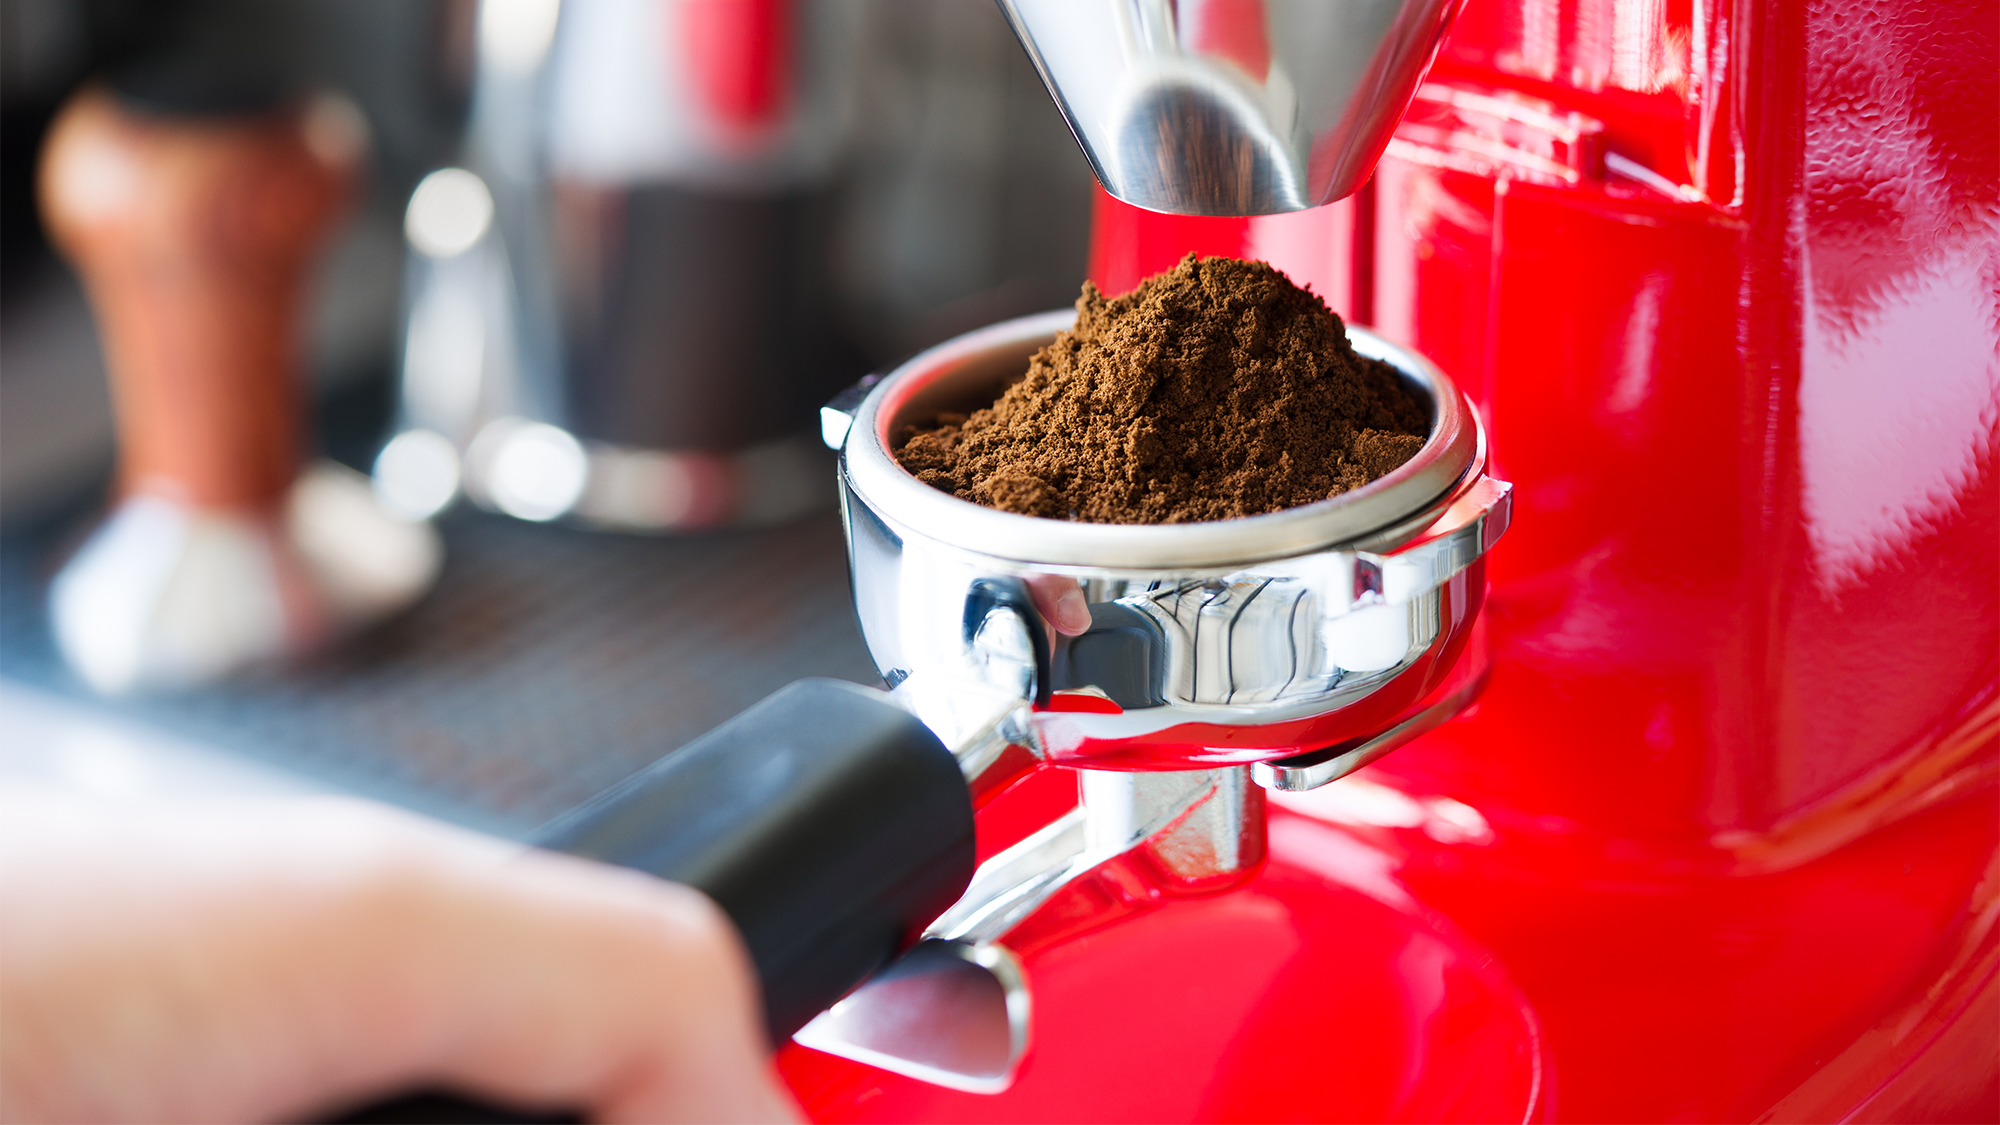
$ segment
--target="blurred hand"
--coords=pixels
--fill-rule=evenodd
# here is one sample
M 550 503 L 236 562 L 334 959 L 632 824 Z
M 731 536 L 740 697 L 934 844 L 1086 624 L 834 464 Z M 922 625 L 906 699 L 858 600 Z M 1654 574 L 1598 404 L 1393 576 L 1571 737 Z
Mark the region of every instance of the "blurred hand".
M 796 1110 L 773 1076 L 749 961 L 728 919 L 700 893 L 628 871 L 522 848 L 363 802 L 336 799 L 97 805 L 0 789 L 0 1118 L 13 1121 L 247 1121 L 310 1118 L 423 1086 L 528 1108 L 580 1107 L 606 1121 L 795 1120 Z

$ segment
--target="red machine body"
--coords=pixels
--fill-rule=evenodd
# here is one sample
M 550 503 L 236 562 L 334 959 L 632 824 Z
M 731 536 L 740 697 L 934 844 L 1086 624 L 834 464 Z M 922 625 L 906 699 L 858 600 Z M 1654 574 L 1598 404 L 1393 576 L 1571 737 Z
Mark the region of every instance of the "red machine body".
M 1226 893 L 1187 894 L 1137 862 L 1115 864 L 1062 894 L 1013 940 L 1034 985 L 1036 1042 L 1013 1090 L 995 1097 L 956 1093 L 794 1047 L 779 1064 L 816 1120 L 1994 1120 L 2000 1113 L 2000 239 L 2000 17 L 1993 0 L 1750 0 L 1469 0 L 1437 66 L 1365 192 L 1326 209 L 1248 220 L 1152 215 L 1100 197 L 1091 275 L 1113 293 L 1191 252 L 1265 258 L 1323 294 L 1337 310 L 1433 357 L 1486 412 L 1498 474 L 1516 484 L 1514 528 L 1490 561 L 1488 688 L 1473 709 L 1348 781 L 1272 802 L 1269 863 Z M 1012 842 L 1074 801 L 1066 776 L 1051 768 L 982 814 L 984 851 Z

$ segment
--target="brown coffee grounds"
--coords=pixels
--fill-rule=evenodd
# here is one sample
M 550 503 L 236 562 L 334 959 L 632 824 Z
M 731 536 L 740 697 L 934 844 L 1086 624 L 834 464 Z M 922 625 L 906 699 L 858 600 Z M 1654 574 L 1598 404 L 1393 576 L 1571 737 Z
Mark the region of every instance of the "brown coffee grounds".
M 918 479 L 963 498 L 1010 512 L 1092 523 L 1166 523 L 1213 520 L 1266 513 L 1335 496 L 1383 476 L 1416 454 L 1428 431 L 1428 407 L 1405 388 L 1390 365 L 1354 353 L 1340 319 L 1317 297 L 1265 263 L 1189 256 L 1172 270 L 1149 278 L 1127 296 L 1108 300 L 1089 282 L 1077 302 L 1077 323 L 1032 358 L 1026 377 L 972 415 L 940 414 L 932 425 L 904 427 L 896 457 Z

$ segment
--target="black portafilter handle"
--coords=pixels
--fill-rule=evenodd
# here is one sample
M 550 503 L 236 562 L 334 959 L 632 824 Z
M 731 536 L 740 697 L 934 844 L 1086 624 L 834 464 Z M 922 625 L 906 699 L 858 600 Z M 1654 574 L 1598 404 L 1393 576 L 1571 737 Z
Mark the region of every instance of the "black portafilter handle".
M 717 728 L 551 823 L 532 841 L 542 847 L 623 866 L 696 887 L 717 902 L 741 931 L 762 986 L 766 1025 L 774 1047 L 888 962 L 961 895 L 975 870 L 972 802 L 955 758 L 923 723 L 876 691 L 836 680 L 810 679 L 790 684 Z M 422 1092 L 340 1116 L 339 1121 L 575 1121 L 572 1115 L 534 1116 L 470 1102 L 451 1094 Z

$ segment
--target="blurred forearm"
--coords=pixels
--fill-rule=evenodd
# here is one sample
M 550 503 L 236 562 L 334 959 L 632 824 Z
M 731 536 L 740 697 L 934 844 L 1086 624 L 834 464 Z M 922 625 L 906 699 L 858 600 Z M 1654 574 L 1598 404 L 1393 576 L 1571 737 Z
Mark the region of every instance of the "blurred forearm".
M 9 1120 L 266 1120 L 296 1117 L 420 1086 L 447 1087 L 526 1106 L 583 1106 L 601 1120 L 771 1120 L 794 1113 L 771 1075 L 747 959 L 725 917 L 699 893 L 643 876 L 511 845 L 361 802 L 326 799 L 167 805 L 93 805 L 0 792 L 0 1115 Z

